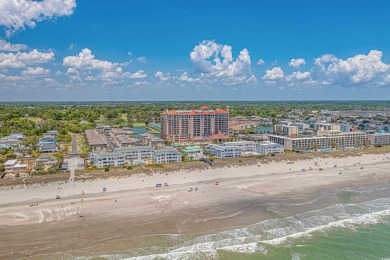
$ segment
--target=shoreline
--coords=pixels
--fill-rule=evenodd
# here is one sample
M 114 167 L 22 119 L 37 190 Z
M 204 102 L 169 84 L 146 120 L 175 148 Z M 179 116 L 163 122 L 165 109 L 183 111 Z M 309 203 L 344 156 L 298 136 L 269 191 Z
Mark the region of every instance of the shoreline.
M 64 189 L 58 190 L 60 186 L 65 188 L 64 184 L 50 184 L 32 189 L 2 190 L 0 200 L 0 229 L 5 236 L 0 237 L 0 258 L 24 257 L 27 251 L 30 256 L 45 253 L 76 250 L 120 239 L 139 238 L 156 234 L 204 234 L 245 226 L 276 217 L 284 217 L 340 203 L 336 195 L 339 191 L 348 190 L 370 189 L 380 197 L 380 188 L 387 189 L 390 185 L 387 170 L 390 164 L 389 155 L 368 154 L 358 157 L 332 158 L 312 158 L 288 164 L 284 161 L 258 165 L 224 168 L 187 172 L 182 171 L 164 175 L 157 173 L 147 176 L 131 176 L 127 178 L 76 182 Z M 169 187 L 155 188 L 155 182 L 169 182 Z M 48 235 L 31 240 L 27 238 L 39 233 Z M 61 193 L 62 199 L 58 200 L 54 199 L 55 193 Z M 69 241 L 66 243 L 55 242 L 53 238 Z M 39 203 L 39 206 L 29 207 L 29 203 Z M 189 191 L 191 187 L 199 187 L 198 191 Z M 107 192 L 102 191 L 102 184 L 107 188 Z M 81 190 L 87 194 L 81 196 Z M 370 195 L 363 195 L 368 199 Z

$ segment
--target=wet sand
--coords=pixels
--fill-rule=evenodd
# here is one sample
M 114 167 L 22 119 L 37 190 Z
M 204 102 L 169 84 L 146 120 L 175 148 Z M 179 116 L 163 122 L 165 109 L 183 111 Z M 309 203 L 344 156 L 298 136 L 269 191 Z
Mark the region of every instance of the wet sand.
M 197 235 L 249 225 L 270 218 L 295 214 L 340 203 L 337 193 L 342 190 L 371 190 L 372 196 L 382 196 L 381 191 L 386 192 L 389 185 L 390 174 L 388 170 L 390 165 L 389 155 L 375 155 L 345 158 L 310 159 L 289 164 L 285 162 L 193 172 L 182 172 L 166 175 L 141 176 L 117 180 L 107 180 L 79 183 L 57 183 L 45 186 L 25 187 L 20 189 L 0 191 L 0 259 L 12 259 L 55 252 L 75 251 L 80 255 L 90 254 L 82 251 L 87 248 L 91 252 L 99 251 L 99 245 L 118 240 L 129 241 L 134 247 L 138 243 L 137 238 L 159 234 L 182 234 Z M 155 183 L 169 183 L 168 187 L 155 188 Z M 54 199 L 57 193 L 61 193 L 62 199 Z M 102 187 L 107 187 L 107 192 L 102 192 Z M 370 198 L 370 191 L 364 198 Z

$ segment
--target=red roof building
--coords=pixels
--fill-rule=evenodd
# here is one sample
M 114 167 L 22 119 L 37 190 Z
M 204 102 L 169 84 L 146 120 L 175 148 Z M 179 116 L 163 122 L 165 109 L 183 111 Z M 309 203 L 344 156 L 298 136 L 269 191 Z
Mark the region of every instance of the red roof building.
M 161 120 L 161 138 L 173 142 L 182 142 L 205 138 L 209 139 L 209 137 L 217 134 L 220 136 L 227 136 L 229 129 L 229 112 L 221 109 L 213 110 L 208 107 L 204 104 L 198 111 L 194 107 L 190 110 L 171 110 L 162 112 L 160 116 Z

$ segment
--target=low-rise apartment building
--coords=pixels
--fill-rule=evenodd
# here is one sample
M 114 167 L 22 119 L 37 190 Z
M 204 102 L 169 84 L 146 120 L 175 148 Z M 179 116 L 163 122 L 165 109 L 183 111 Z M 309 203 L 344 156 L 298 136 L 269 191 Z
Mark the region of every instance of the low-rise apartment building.
M 257 152 L 260 154 L 273 154 L 282 153 L 284 152 L 284 148 L 282 145 L 278 144 L 268 141 L 264 141 L 257 144 Z
M 126 160 L 135 161 L 144 161 L 152 159 L 154 154 L 155 150 L 153 147 L 149 146 L 135 146 L 133 147 L 117 148 L 113 150 L 118 153 L 122 153 L 124 156 Z
M 125 158 L 123 154 L 124 153 L 118 152 L 94 151 L 96 152 L 94 152 L 90 153 L 90 158 L 91 162 L 95 167 L 99 168 L 110 167 L 119 166 L 123 166 L 125 161 Z
M 241 147 L 235 146 L 229 146 L 213 144 L 210 144 L 205 147 L 206 151 L 207 150 L 214 156 L 218 158 L 226 158 L 237 157 L 242 156 L 243 151 Z
M 145 134 L 141 134 L 142 139 L 142 143 L 146 145 L 155 147 L 156 148 L 160 148 L 165 146 L 165 140 L 162 139 L 150 133 L 143 133 Z
M 369 134 L 367 136 L 368 141 L 373 145 L 390 145 L 390 133 L 386 133 L 385 132 L 381 133 Z
M 183 161 L 182 160 L 182 156 L 180 152 L 176 149 L 170 146 L 167 146 L 162 148 L 154 151 L 153 158 L 154 162 L 159 163 L 179 162 Z
M 91 151 L 100 150 L 105 150 L 108 146 L 107 141 L 94 129 L 90 129 L 92 130 L 87 130 L 85 131 L 88 144 Z
M 183 153 L 188 157 L 192 159 L 198 159 L 202 157 L 203 157 L 203 150 L 200 146 L 196 145 L 192 146 L 187 146 L 183 149 Z
M 238 141 L 236 142 L 225 142 L 224 141 L 223 146 L 234 146 L 242 148 L 242 151 L 245 152 L 256 152 L 256 143 L 252 141 Z
M 367 138 L 367 134 L 364 132 L 352 132 L 330 131 L 318 131 L 317 136 L 292 138 L 290 137 L 274 135 L 269 135 L 268 137 L 269 141 L 283 145 L 286 150 L 298 151 L 313 150 L 329 148 L 344 148 L 359 147 L 366 144 Z

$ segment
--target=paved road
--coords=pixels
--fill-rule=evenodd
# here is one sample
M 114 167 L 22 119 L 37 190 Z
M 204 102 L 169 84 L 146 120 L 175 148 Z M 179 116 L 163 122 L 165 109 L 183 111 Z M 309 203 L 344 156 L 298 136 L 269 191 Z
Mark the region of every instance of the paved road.
M 78 147 L 77 146 L 77 136 L 74 134 L 72 134 L 72 154 L 77 154 Z

